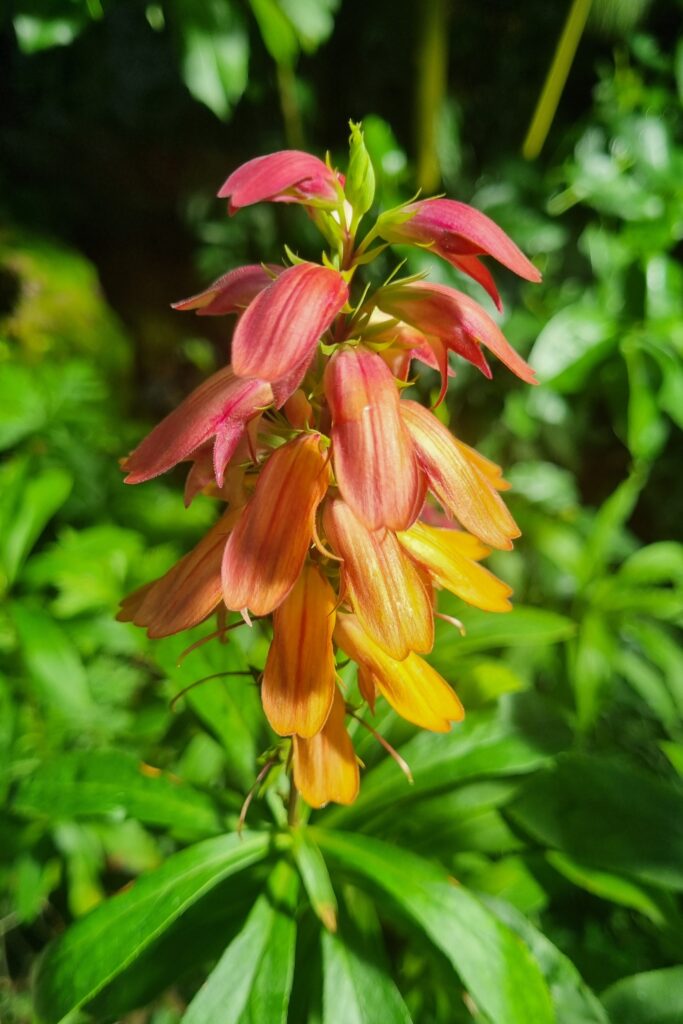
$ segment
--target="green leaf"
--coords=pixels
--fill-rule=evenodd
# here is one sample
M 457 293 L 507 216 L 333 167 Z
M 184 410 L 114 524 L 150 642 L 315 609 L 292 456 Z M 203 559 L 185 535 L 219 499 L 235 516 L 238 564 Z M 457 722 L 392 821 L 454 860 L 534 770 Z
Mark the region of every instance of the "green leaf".
M 577 303 L 557 312 L 547 323 L 537 338 L 529 357 L 542 382 L 560 392 L 573 393 L 581 388 L 591 372 L 616 346 L 616 325 L 613 319 L 595 304 Z
M 660 453 L 667 439 L 668 431 L 666 422 L 660 413 L 659 407 L 644 354 L 635 344 L 626 343 L 621 346 L 625 357 L 629 380 L 628 423 L 628 447 L 634 457 L 653 461 Z
M 66 719 L 78 721 L 92 713 L 93 705 L 82 660 L 72 642 L 55 621 L 41 609 L 18 602 L 12 602 L 11 611 L 19 638 L 26 667 L 41 697 L 53 712 Z
M 262 1021 L 274 1024 L 285 1024 L 293 975 L 296 934 L 295 912 L 298 881 L 296 874 L 287 862 L 281 861 L 274 870 L 265 893 L 259 897 L 243 929 L 229 946 L 188 1008 L 182 1019 L 182 1024 L 249 1024 Z
M 677 966 L 643 973 L 622 979 L 606 990 L 601 996 L 611 1020 L 616 1024 L 680 1024 L 683 1001 L 683 967 Z
M 389 899 L 391 906 L 420 927 L 455 968 L 479 1009 L 495 1024 L 553 1024 L 554 1017 L 549 994 L 538 967 L 525 944 L 494 917 L 472 893 L 449 878 L 444 870 L 421 858 L 364 835 L 335 832 L 316 828 L 314 832 L 316 840 L 325 854 L 347 872 L 370 882 L 373 888 Z
M 247 31 L 235 5 L 222 3 L 218 0 L 205 0 L 200 5 L 187 0 L 176 0 L 180 14 L 178 22 L 181 35 L 182 53 L 181 69 L 184 81 L 191 94 L 223 120 L 228 118 L 234 106 L 241 98 L 248 83 L 249 42 Z
M 175 696 L 188 686 L 193 686 L 176 706 L 180 708 L 185 701 L 202 722 L 221 741 L 226 753 L 226 771 L 230 782 L 245 792 L 254 783 L 257 743 L 262 748 L 267 743 L 259 693 L 249 672 L 249 664 L 263 665 L 265 658 L 263 638 L 256 642 L 257 637 L 238 638 L 234 632 L 229 644 L 210 643 L 196 650 L 178 665 L 179 657 L 189 644 L 208 632 L 206 626 L 194 631 L 170 637 L 155 643 L 153 649 L 156 661 L 167 673 Z M 226 678 L 213 678 L 193 687 L 197 680 L 223 673 Z M 250 644 L 249 659 L 242 650 L 241 643 Z
M 325 861 L 319 848 L 304 825 L 293 831 L 293 855 L 313 910 L 327 930 L 334 932 L 337 926 L 337 902 Z
M 619 541 L 621 529 L 630 517 L 640 494 L 647 481 L 648 471 L 644 464 L 638 463 L 633 468 L 630 474 L 616 489 L 603 504 L 594 519 L 590 535 L 583 549 L 583 553 L 577 574 L 583 583 L 599 577 L 615 555 L 616 547 Z
M 539 965 L 551 994 L 556 1015 L 556 1024 L 610 1024 L 606 1013 L 597 997 L 583 980 L 573 963 L 541 932 L 533 926 L 523 914 L 508 903 L 498 899 L 484 898 L 485 904 L 528 945 Z
M 660 906 L 648 891 L 631 880 L 615 874 L 590 867 L 573 859 L 558 851 L 552 851 L 547 854 L 547 862 L 569 881 L 588 892 L 611 902 L 634 909 L 648 917 L 659 926 L 665 925 L 665 917 Z
M 79 921 L 48 947 L 37 974 L 35 1008 L 40 1024 L 58 1024 L 65 1016 L 86 1004 L 155 941 L 186 910 L 224 879 L 266 857 L 271 839 L 266 833 L 243 833 L 240 838 L 235 834 L 209 839 L 171 856 L 161 868 L 138 879 L 133 886 L 118 894 Z
M 73 482 L 71 476 L 60 468 L 45 469 L 40 475 L 35 475 L 29 461 L 15 460 L 2 468 L 2 495 L 0 499 L 0 565 L 9 584 L 15 580 L 24 561 L 47 524 L 69 496 Z
M 624 764 L 585 755 L 561 755 L 555 765 L 540 772 L 524 784 L 519 796 L 507 810 L 514 821 L 546 847 L 558 850 L 590 866 L 629 875 L 654 886 L 683 892 L 683 790 Z
M 531 771 L 545 764 L 551 756 L 570 743 L 570 732 L 549 704 L 532 694 L 503 697 L 496 709 L 473 712 L 446 734 L 433 734 L 421 731 L 400 748 L 400 754 L 407 762 L 413 774 L 414 784 L 410 786 L 394 762 L 388 757 L 364 775 L 359 797 L 350 807 L 337 807 L 325 812 L 325 821 L 334 825 L 361 820 L 377 822 L 380 816 L 394 817 L 398 802 L 418 800 L 431 793 L 448 790 L 475 776 L 516 774 Z
M 505 614 L 494 614 L 463 606 L 458 606 L 440 598 L 439 607 L 446 612 L 452 610 L 464 624 L 466 632 L 463 638 L 453 628 L 442 623 L 437 624 L 437 640 L 431 660 L 445 675 L 452 671 L 452 659 L 472 652 L 500 647 L 523 647 L 557 643 L 572 637 L 576 628 L 575 624 L 567 617 L 551 611 L 518 605 Z
M 47 409 L 43 391 L 30 369 L 19 364 L 3 363 L 2 375 L 0 375 L 0 450 L 5 450 L 42 427 L 47 419 Z
M 572 648 L 571 669 L 571 679 L 575 694 L 579 726 L 581 730 L 587 730 L 594 724 L 614 678 L 614 665 L 616 654 L 616 639 L 613 631 L 601 615 L 589 612 L 582 620 L 576 643 Z
M 280 0 L 280 5 L 284 13 L 294 27 L 303 50 L 308 53 L 312 53 L 329 38 L 334 28 L 334 14 L 340 5 L 340 0 Z
M 252 10 L 257 22 L 265 46 L 270 55 L 277 64 L 292 67 L 299 53 L 299 42 L 293 25 L 276 0 L 249 0 Z
M 141 764 L 137 758 L 122 751 L 81 751 L 44 763 L 30 776 L 21 781 L 13 802 L 13 810 L 21 815 L 59 821 L 66 818 L 109 817 L 120 821 L 129 817 L 154 825 L 164 825 L 185 835 L 212 834 L 220 828 L 219 820 L 211 799 L 193 788 L 165 774 Z
M 344 914 L 339 934 L 324 932 L 322 938 L 324 980 L 322 1024 L 411 1024 L 411 1019 L 399 991 L 391 978 L 385 959 L 381 954 L 381 938 L 370 943 Z

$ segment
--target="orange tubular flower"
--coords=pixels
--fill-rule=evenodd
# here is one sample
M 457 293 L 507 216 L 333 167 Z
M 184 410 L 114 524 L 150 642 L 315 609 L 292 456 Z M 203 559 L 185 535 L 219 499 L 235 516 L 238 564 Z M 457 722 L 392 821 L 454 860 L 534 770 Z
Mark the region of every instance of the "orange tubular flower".
M 322 730 L 309 740 L 296 736 L 293 740 L 293 772 L 295 784 L 305 800 L 314 808 L 319 808 L 332 801 L 342 804 L 351 804 L 355 799 L 359 789 L 359 768 L 351 740 L 345 727 L 345 705 L 339 690 L 335 688 L 334 698 L 329 715 Z
M 407 531 L 397 534 L 400 543 L 416 562 L 425 568 L 436 585 L 450 591 L 468 603 L 487 611 L 504 612 L 512 609 L 508 599 L 512 591 L 508 586 L 478 564 L 474 559 L 483 557 L 489 552 L 474 537 L 459 531 L 434 527 L 418 522 Z
M 233 610 L 248 609 L 256 615 L 265 615 L 273 611 L 287 596 L 294 586 L 301 571 L 312 539 L 315 512 L 327 489 L 329 480 L 328 458 L 321 450 L 320 434 L 301 435 L 272 454 L 261 471 L 256 488 L 226 546 L 222 564 L 223 596 L 226 606 Z
M 262 689 L 263 708 L 272 727 L 280 736 L 295 734 L 305 738 L 311 738 L 322 729 L 330 711 L 335 690 L 335 662 L 332 641 L 335 619 L 336 595 L 328 582 L 313 565 L 307 565 L 303 570 L 290 594 L 273 613 L 273 639 L 264 670 Z
M 455 693 L 441 676 L 429 664 L 412 652 L 403 660 L 393 659 L 382 650 L 364 630 L 355 616 L 339 614 L 335 630 L 335 639 L 340 648 L 365 670 L 366 687 L 369 679 L 399 715 L 418 726 L 436 732 L 448 732 L 452 722 L 461 721 L 465 712 Z
M 401 410 L 404 421 L 413 439 L 421 465 L 427 477 L 430 490 L 447 511 L 476 536 L 494 548 L 509 549 L 520 532 L 510 514 L 486 475 L 465 455 L 450 433 L 433 414 L 414 401 L 401 401 Z
M 161 638 L 192 627 L 198 624 L 214 611 L 221 601 L 221 563 L 227 538 L 239 517 L 241 511 L 237 510 L 223 516 L 193 550 L 186 555 L 162 577 L 129 595 L 122 603 L 118 618 L 146 628 L 149 638 Z
M 387 530 L 369 531 L 341 498 L 325 502 L 324 523 L 326 534 L 334 549 L 343 559 L 343 579 L 350 603 L 363 627 L 376 643 L 392 657 L 401 661 L 410 651 L 427 652 L 432 649 L 434 636 L 432 605 L 419 573 L 396 539 L 396 535 Z
M 369 529 L 384 528 L 405 529 L 416 519 L 424 497 L 424 489 L 411 441 L 399 414 L 399 397 L 396 383 L 384 361 L 376 354 L 362 347 L 340 350 L 329 362 L 325 375 L 325 392 L 332 416 L 332 437 L 334 470 L 343 497 Z
M 376 701 L 383 698 L 411 724 L 444 733 L 463 718 L 463 707 L 449 683 L 421 656 L 433 649 L 435 608 L 441 588 L 479 609 L 499 613 L 509 610 L 511 589 L 479 564 L 491 548 L 510 549 L 519 531 L 499 493 L 508 487 L 498 466 L 458 439 L 424 406 L 400 395 L 423 362 L 441 375 L 440 403 L 446 396 L 453 352 L 491 376 L 484 350 L 492 352 L 524 382 L 534 383 L 533 369 L 513 350 L 492 318 L 470 296 L 416 274 L 401 281 L 392 275 L 376 289 L 361 280 L 367 264 L 394 243 L 427 247 L 481 284 L 500 306 L 497 288 L 479 256 L 491 257 L 529 282 L 541 278 L 537 270 L 495 223 L 474 209 L 447 199 L 419 200 L 382 215 L 360 239 L 356 235 L 374 200 L 374 176 L 359 126 L 353 126 L 347 177 L 316 157 L 294 150 L 257 157 L 231 173 L 221 190 L 231 212 L 261 201 L 301 204 L 330 247 L 318 265 L 286 254 L 285 266 L 255 264 L 233 269 L 174 308 L 204 316 L 237 315 L 229 363 L 199 386 L 123 460 L 127 484 L 144 482 L 184 461 L 191 464 L 184 493 L 187 504 L 200 492 L 218 502 L 222 514 L 203 540 L 165 575 L 125 598 L 119 617 L 161 637 L 198 625 L 216 611 L 222 633 L 226 612 L 272 617 L 272 638 L 261 680 L 262 705 L 276 740 L 267 763 L 281 762 L 290 778 L 289 822 L 294 825 L 297 788 L 312 807 L 353 802 L 359 790 L 359 765 L 345 723 L 346 713 L 374 715 Z M 357 681 L 344 671 L 344 686 L 336 672 L 336 658 L 345 656 L 355 664 Z

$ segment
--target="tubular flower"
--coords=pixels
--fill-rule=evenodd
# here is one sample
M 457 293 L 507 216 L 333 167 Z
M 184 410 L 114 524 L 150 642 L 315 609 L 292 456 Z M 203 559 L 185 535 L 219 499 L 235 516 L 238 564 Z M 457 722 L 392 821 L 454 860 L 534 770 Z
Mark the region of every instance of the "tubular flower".
M 444 198 L 434 198 L 409 204 L 402 209 L 399 218 L 394 219 L 389 216 L 380 217 L 378 233 L 390 243 L 416 244 L 430 247 L 441 257 L 482 285 L 500 309 L 501 303 L 495 283 L 488 270 L 478 259 L 479 255 L 489 255 L 519 276 L 533 282 L 541 281 L 540 273 L 502 229 L 483 213 L 467 204 Z
M 497 465 L 457 438 L 423 404 L 401 397 L 415 360 L 441 372 L 441 402 L 452 374 L 449 354 L 456 353 L 491 375 L 483 350 L 491 351 L 522 380 L 533 383 L 533 371 L 510 346 L 496 323 L 474 300 L 452 288 L 411 277 L 363 290 L 363 269 L 390 241 L 429 247 L 499 298 L 490 274 L 477 257 L 488 255 L 531 282 L 540 276 L 511 240 L 484 215 L 451 200 L 424 200 L 390 212 L 358 239 L 359 225 L 373 204 L 374 178 L 358 125 L 352 128 L 350 169 L 346 179 L 316 157 L 291 150 L 252 160 L 231 174 L 219 194 L 230 199 L 230 213 L 262 200 L 302 204 L 330 247 L 320 264 L 289 258 L 290 265 L 254 265 L 233 269 L 174 308 L 204 316 L 236 314 L 230 362 L 200 385 L 123 460 L 127 483 L 142 483 L 186 461 L 191 464 L 185 491 L 187 504 L 200 492 L 215 499 L 222 511 L 211 531 L 177 565 L 124 600 L 119 616 L 160 638 L 195 626 L 217 613 L 220 634 L 252 616 L 272 617 L 272 637 L 261 679 L 261 698 L 279 753 L 292 785 L 313 807 L 354 801 L 359 787 L 359 766 L 345 722 L 347 713 L 371 715 L 382 698 L 413 725 L 446 733 L 464 712 L 454 690 L 424 658 L 434 643 L 434 614 L 443 588 L 468 604 L 494 613 L 509 610 L 511 589 L 479 564 L 491 548 L 510 549 L 519 531 L 499 493 L 508 487 Z M 337 659 L 355 662 L 356 680 L 344 673 L 344 688 L 337 673 Z
M 195 310 L 199 316 L 213 316 L 241 312 L 246 306 L 285 269 L 273 264 L 264 265 L 258 264 L 236 268 L 223 275 L 201 292 L 191 297 L 172 304 L 172 308 L 179 311 Z
M 399 396 L 395 381 L 388 367 L 378 355 L 362 347 L 339 350 L 331 359 L 325 373 L 325 392 L 332 419 L 332 441 L 334 468 L 339 487 L 344 498 L 369 529 L 389 528 L 400 529 L 407 527 L 417 516 L 424 497 L 424 491 L 413 446 L 399 414 Z
M 238 168 L 229 176 L 218 193 L 219 198 L 229 198 L 229 213 L 234 213 L 240 208 L 263 201 L 298 203 L 308 205 L 316 203 L 333 207 L 340 201 L 339 177 L 324 163 L 314 156 L 301 151 L 287 150 L 252 159 Z

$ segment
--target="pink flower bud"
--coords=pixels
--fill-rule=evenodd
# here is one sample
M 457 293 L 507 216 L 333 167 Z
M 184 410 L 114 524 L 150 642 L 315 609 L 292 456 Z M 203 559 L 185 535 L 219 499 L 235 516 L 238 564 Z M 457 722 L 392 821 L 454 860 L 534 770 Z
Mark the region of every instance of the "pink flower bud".
M 331 412 L 334 469 L 342 496 L 368 529 L 405 529 L 416 519 L 424 497 L 424 487 L 410 439 L 399 414 L 399 393 L 390 370 L 380 356 L 362 347 L 338 351 L 328 364 L 325 374 L 325 392 Z
M 255 298 L 239 321 L 233 337 L 232 350 L 232 363 L 235 373 L 241 377 L 257 376 L 268 381 L 275 381 L 284 377 L 295 368 L 304 369 L 292 389 L 296 388 L 315 351 L 318 341 L 348 300 L 348 287 L 341 274 L 335 270 L 310 263 L 302 263 L 287 269 L 268 287 Z
M 198 316 L 213 316 L 241 312 L 247 305 L 285 269 L 275 264 L 256 264 L 236 268 L 223 275 L 201 292 L 191 297 L 172 304 L 172 308 L 181 311 L 196 310 Z
M 338 177 L 327 165 L 313 155 L 295 150 L 284 150 L 253 159 L 242 165 L 231 174 L 220 189 L 218 197 L 229 199 L 229 213 L 234 213 L 240 208 L 264 201 L 299 203 L 304 204 L 311 203 L 335 205 L 339 204 Z
M 426 334 L 440 337 L 450 349 L 476 365 L 489 377 L 490 371 L 480 348 L 482 344 L 497 356 L 510 370 L 527 383 L 536 383 L 534 370 L 512 348 L 496 323 L 475 300 L 461 292 L 444 285 L 418 281 L 391 285 L 378 292 L 377 304 L 382 311 L 410 324 Z
M 500 308 L 500 301 L 495 285 L 487 269 L 476 259 L 477 255 L 489 255 L 519 276 L 533 282 L 541 281 L 541 274 L 502 229 L 482 212 L 464 203 L 443 198 L 418 201 L 403 207 L 401 214 L 413 214 L 408 219 L 394 220 L 388 217 L 380 221 L 379 232 L 386 240 L 393 243 L 405 243 L 429 246 L 440 256 L 483 285 Z
M 210 439 L 214 438 L 214 470 L 217 483 L 222 486 L 224 470 L 244 433 L 246 422 L 262 408 L 273 402 L 272 388 L 265 380 L 238 378 L 229 366 L 212 375 L 197 388 L 145 438 L 122 464 L 127 473 L 125 483 L 137 484 L 157 476 L 190 457 Z

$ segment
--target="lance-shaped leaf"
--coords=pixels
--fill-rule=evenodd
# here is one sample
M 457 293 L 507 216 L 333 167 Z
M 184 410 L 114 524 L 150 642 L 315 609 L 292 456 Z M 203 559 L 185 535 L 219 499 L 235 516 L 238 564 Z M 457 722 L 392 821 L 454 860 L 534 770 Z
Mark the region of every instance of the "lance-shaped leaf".
M 490 482 L 489 475 L 484 475 L 471 458 L 463 451 L 445 426 L 431 413 L 415 402 L 406 400 L 401 402 L 401 412 L 405 423 L 413 439 L 418 458 L 427 477 L 429 488 L 446 510 L 471 532 L 487 544 L 495 548 L 508 549 L 512 548 L 512 539 L 519 536 L 519 530 L 499 495 Z
M 172 308 L 180 311 L 195 310 L 199 316 L 214 316 L 240 312 L 246 308 L 252 300 L 282 272 L 284 268 L 275 264 L 253 264 L 233 269 L 220 277 L 201 292 L 188 298 L 172 304 Z
M 338 483 L 344 499 L 369 529 L 405 529 L 416 519 L 424 497 L 424 487 L 411 440 L 399 414 L 399 397 L 396 383 L 389 369 L 379 355 L 360 347 L 337 352 L 328 365 L 325 374 L 325 391 L 332 415 L 333 462 Z
M 226 179 L 218 194 L 219 198 L 229 198 L 229 213 L 235 213 L 239 208 L 263 201 L 327 204 L 334 206 L 339 203 L 338 177 L 326 164 L 313 155 L 298 150 L 285 150 L 252 159 L 239 167 Z
M 85 1004 L 121 973 L 156 940 L 189 908 L 223 880 L 266 856 L 271 841 L 265 832 L 226 835 L 206 840 L 171 856 L 162 867 L 144 876 L 84 917 L 48 947 L 37 974 L 35 1009 L 41 1024 L 55 1024 Z
M 541 274 L 502 229 L 482 212 L 464 203 L 444 198 L 437 198 L 415 202 L 402 208 L 400 217 L 381 216 L 378 227 L 379 232 L 387 241 L 428 246 L 440 256 L 481 284 L 500 307 L 500 298 L 489 272 L 476 257 L 480 255 L 489 255 L 521 277 L 533 282 L 541 281 Z
M 270 385 L 264 380 L 239 378 L 229 366 L 212 375 L 197 388 L 145 438 L 122 464 L 127 473 L 125 482 L 131 484 L 141 483 L 159 475 L 191 457 L 195 451 L 214 437 L 214 467 L 217 483 L 222 486 L 224 469 L 243 435 L 247 421 L 260 409 L 272 403 L 273 395 Z
M 426 334 L 440 337 L 451 350 L 476 365 L 489 377 L 490 372 L 480 349 L 481 344 L 495 354 L 510 370 L 527 383 L 536 383 L 534 371 L 510 345 L 497 324 L 474 299 L 448 286 L 422 281 L 412 281 L 405 283 L 398 282 L 380 290 L 377 295 L 377 305 L 385 312 L 414 326 Z
M 335 618 L 336 594 L 314 565 L 306 565 L 289 595 L 275 611 L 273 619 L 273 638 L 265 665 L 261 694 L 265 713 L 273 729 L 280 735 L 296 734 L 310 738 L 322 729 L 330 710 L 335 690 L 335 666 L 332 640 Z
M 326 857 L 367 884 L 386 900 L 387 909 L 418 925 L 458 972 L 472 999 L 483 1015 L 494 1024 L 556 1024 L 549 992 L 538 966 L 527 946 L 488 910 L 472 892 L 449 877 L 442 868 L 425 859 L 364 835 L 315 828 L 310 830 Z
M 468 603 L 488 611 L 505 612 L 511 609 L 509 597 L 512 592 L 511 588 L 481 566 L 467 553 L 471 548 L 471 541 L 478 543 L 474 537 L 457 530 L 432 527 L 418 521 L 409 530 L 398 534 L 398 540 L 412 558 L 426 569 L 435 584 L 450 591 Z
M 255 298 L 239 321 L 232 341 L 232 363 L 235 373 L 242 378 L 256 376 L 267 381 L 276 381 L 312 358 L 318 341 L 348 300 L 348 287 L 341 274 L 336 270 L 310 263 L 301 263 L 287 269 L 268 287 Z
M 254 494 L 246 506 L 237 525 L 230 535 L 225 550 L 222 568 L 223 594 L 227 607 L 236 610 L 248 608 L 256 615 L 267 615 L 282 602 L 293 588 L 302 569 L 312 536 L 315 512 L 327 489 L 329 480 L 328 460 L 321 450 L 319 433 L 301 436 L 273 452 L 260 473 Z
M 154 582 L 145 585 L 124 599 L 117 617 L 119 621 L 132 622 L 138 626 L 147 628 L 148 636 L 155 638 L 165 637 L 192 627 L 203 621 L 221 601 L 221 566 L 225 545 L 230 532 L 239 518 L 240 510 L 234 510 L 223 516 L 193 550 L 188 553 L 165 574 Z
M 388 530 L 369 531 L 342 499 L 338 498 L 325 502 L 324 525 L 327 536 L 334 549 L 343 559 L 343 576 L 348 598 L 363 628 L 386 653 L 398 660 L 405 658 L 411 650 L 428 652 L 433 646 L 433 618 L 431 600 L 418 570 L 399 544 L 394 533 Z
M 306 802 L 313 807 L 320 808 L 332 801 L 341 804 L 350 804 L 355 800 L 359 787 L 359 769 L 353 746 L 345 726 L 345 704 L 340 692 L 335 688 L 334 700 L 323 729 L 316 735 L 308 739 L 293 736 L 293 771 L 295 784 Z
M 392 658 L 383 651 L 364 630 L 356 617 L 351 615 L 338 614 L 334 637 L 339 647 L 365 670 L 363 682 L 365 687 L 372 683 L 398 713 L 407 720 L 423 728 L 436 732 L 448 732 L 452 722 L 460 721 L 464 716 L 462 705 L 454 692 L 446 682 L 428 663 L 412 652 L 401 661 Z

